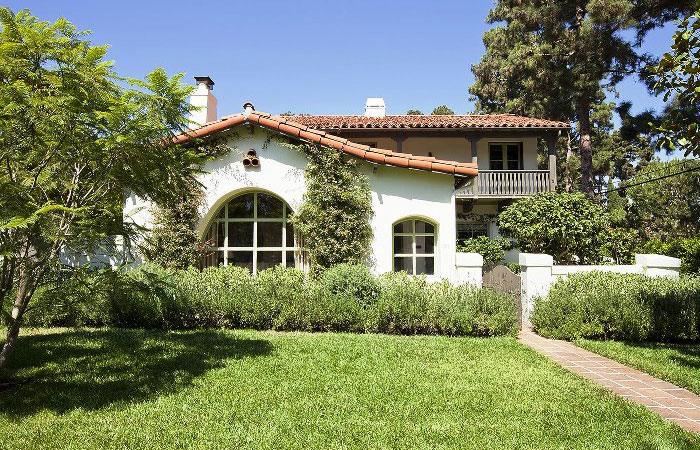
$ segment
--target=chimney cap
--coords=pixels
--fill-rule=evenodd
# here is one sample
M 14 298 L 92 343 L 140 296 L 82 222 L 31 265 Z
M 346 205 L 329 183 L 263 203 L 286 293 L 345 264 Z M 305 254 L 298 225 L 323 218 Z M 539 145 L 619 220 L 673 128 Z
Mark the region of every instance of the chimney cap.
M 212 79 L 208 76 L 195 76 L 194 78 L 197 83 L 198 84 L 203 83 L 211 90 L 213 90 L 214 83 Z

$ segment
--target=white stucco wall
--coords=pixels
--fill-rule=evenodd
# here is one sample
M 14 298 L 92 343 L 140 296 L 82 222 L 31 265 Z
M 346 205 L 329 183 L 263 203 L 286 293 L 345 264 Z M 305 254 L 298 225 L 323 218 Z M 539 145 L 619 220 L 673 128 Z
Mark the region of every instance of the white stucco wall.
M 452 176 L 385 166 L 372 166 L 368 164 L 364 166 L 370 171 L 369 176 L 374 214 L 372 225 L 374 236 L 372 248 L 372 267 L 374 272 L 378 274 L 392 271 L 393 255 L 393 224 L 406 218 L 420 218 L 436 224 L 436 236 L 435 278 L 453 279 L 456 243 L 455 206 L 453 193 L 454 189 L 454 180 Z
M 453 279 L 455 271 L 455 219 L 454 180 L 453 176 L 385 166 L 376 166 L 363 161 L 360 168 L 367 174 L 370 183 L 374 216 L 371 223 L 374 235 L 370 265 L 373 272 L 379 274 L 393 270 L 393 224 L 405 218 L 422 218 L 434 223 L 437 231 L 435 266 L 435 278 Z M 304 174 L 307 162 L 304 155 L 273 140 L 268 140 L 270 132 L 257 127 L 252 135 L 246 126 L 236 129 L 238 135 L 231 138 L 228 145 L 236 149 L 219 159 L 208 162 L 203 167 L 204 173 L 198 177 L 205 190 L 204 202 L 201 211 L 202 219 L 198 228 L 199 235 L 203 237 L 212 217 L 229 198 L 249 190 L 262 190 L 269 191 L 285 201 L 295 211 L 301 205 L 306 188 Z M 150 205 L 133 196 L 126 199 L 125 218 L 129 217 L 136 223 L 146 226 L 151 226 Z M 241 162 L 248 149 L 255 149 L 261 162 L 259 168 L 245 168 Z

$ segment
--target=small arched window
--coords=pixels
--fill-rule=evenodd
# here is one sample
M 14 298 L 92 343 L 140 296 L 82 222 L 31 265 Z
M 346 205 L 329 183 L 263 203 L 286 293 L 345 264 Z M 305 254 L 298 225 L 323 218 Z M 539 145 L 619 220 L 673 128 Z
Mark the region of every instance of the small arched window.
M 296 247 L 293 228 L 288 218 L 292 211 L 285 202 L 270 194 L 259 192 L 241 194 L 228 201 L 217 213 L 208 230 L 206 239 L 209 251 L 205 259 L 205 266 L 232 265 L 248 268 L 253 274 L 279 264 L 287 267 L 294 267 Z
M 393 228 L 393 263 L 394 271 L 404 271 L 410 274 L 421 275 L 419 274 L 433 275 L 435 264 L 435 245 L 436 239 L 435 226 L 432 224 L 423 220 L 415 219 L 411 219 L 396 223 Z

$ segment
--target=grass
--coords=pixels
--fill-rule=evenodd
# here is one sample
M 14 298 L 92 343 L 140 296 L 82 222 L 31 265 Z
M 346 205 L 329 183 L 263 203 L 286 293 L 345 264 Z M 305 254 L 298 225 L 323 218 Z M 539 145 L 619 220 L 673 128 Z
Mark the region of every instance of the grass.
M 638 369 L 694 392 L 700 395 L 700 344 L 672 344 L 584 340 L 575 341 L 576 345 L 601 355 Z
M 182 332 L 104 329 L 90 330 L 53 330 L 22 335 L 11 365 L 0 378 L 22 382 L 0 393 L 0 448 L 260 448 L 331 449 L 374 448 L 570 448 L 623 449 L 640 448 L 680 449 L 700 447 L 700 437 L 683 431 L 640 406 L 622 400 L 568 372 L 509 338 L 402 337 L 381 335 L 319 334 L 205 330 Z

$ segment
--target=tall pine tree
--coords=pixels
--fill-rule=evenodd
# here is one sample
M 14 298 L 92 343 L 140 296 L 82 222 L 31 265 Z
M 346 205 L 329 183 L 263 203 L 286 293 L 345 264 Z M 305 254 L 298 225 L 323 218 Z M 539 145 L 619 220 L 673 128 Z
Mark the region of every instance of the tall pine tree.
M 596 130 L 592 115 L 604 89 L 612 89 L 627 76 L 637 74 L 647 83 L 645 68 L 654 62 L 653 57 L 641 51 L 641 44 L 649 31 L 700 7 L 699 0 L 498 0 L 487 18 L 487 22 L 498 25 L 485 33 L 483 39 L 487 51 L 480 62 L 472 67 L 477 81 L 468 90 L 477 101 L 477 109 L 483 112 L 508 112 L 576 122 L 581 170 L 581 190 L 591 196 L 594 192 L 593 142 Z

